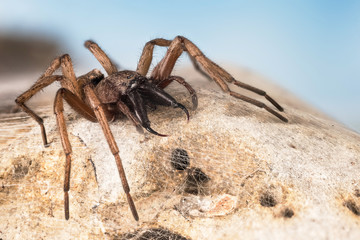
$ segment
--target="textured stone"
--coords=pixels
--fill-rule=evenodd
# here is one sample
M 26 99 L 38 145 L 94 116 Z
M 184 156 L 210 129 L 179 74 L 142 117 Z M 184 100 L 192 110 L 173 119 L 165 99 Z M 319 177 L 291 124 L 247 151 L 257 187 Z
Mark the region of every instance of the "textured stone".
M 265 111 L 224 94 L 212 83 L 201 80 L 190 70 L 183 74 L 197 89 L 199 100 L 198 110 L 192 111 L 189 123 L 181 110 L 160 107 L 149 115 L 153 129 L 170 137 L 159 137 L 148 133 L 140 134 L 128 120 L 111 123 L 111 128 L 118 143 L 122 160 L 140 218 L 139 223 L 133 219 L 125 198 L 113 158 L 98 124 L 85 121 L 67 108 L 68 129 L 73 147 L 70 199 L 70 220 L 64 220 L 63 200 L 64 156 L 50 104 L 37 110 L 44 116 L 50 143 L 50 148 L 43 148 L 39 127 L 22 113 L 3 115 L 1 128 L 7 133 L 12 130 L 11 136 L 1 139 L 0 182 L 0 238 L 7 239 L 41 238 L 86 239 L 106 238 L 111 239 L 140 239 L 144 237 L 163 235 L 177 239 L 354 239 L 360 239 L 360 175 L 360 136 L 301 102 L 290 94 L 263 82 L 260 77 L 248 71 L 236 69 L 232 71 L 238 78 L 265 90 L 284 107 L 289 123 L 284 123 Z M 172 163 L 172 154 L 175 149 L 185 149 L 189 158 L 189 166 L 183 170 L 176 170 Z M 190 97 L 183 87 L 172 84 L 168 90 L 177 100 L 191 109 Z M 262 97 L 251 95 L 264 102 Z M 205 82 L 207 88 L 200 88 Z

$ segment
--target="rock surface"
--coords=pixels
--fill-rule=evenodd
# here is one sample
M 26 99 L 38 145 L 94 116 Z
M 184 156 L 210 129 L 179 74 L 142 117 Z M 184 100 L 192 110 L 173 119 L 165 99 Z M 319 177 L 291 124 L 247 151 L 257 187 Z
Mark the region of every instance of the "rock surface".
M 261 77 L 248 71 L 235 69 L 232 73 L 239 79 L 265 90 L 284 107 L 289 123 L 284 123 L 265 111 L 224 94 L 213 83 L 209 84 L 191 71 L 185 71 L 184 75 L 198 92 L 199 106 L 196 111 L 192 111 L 189 123 L 181 110 L 160 107 L 149 115 L 153 128 L 161 133 L 170 134 L 170 137 L 159 137 L 146 133 L 140 135 L 128 120 L 114 122 L 111 127 L 120 149 L 120 153 L 140 219 L 138 223 L 133 219 L 125 198 L 113 158 L 98 124 L 86 121 L 67 108 L 68 130 L 73 148 L 70 199 L 70 218 L 67 222 L 64 218 L 63 200 L 64 156 L 50 102 L 44 108 L 32 103 L 44 118 L 51 146 L 43 148 L 39 127 L 23 113 L 1 114 L 0 205 L 0 239 L 156 239 L 160 236 L 168 239 L 360 239 L 360 136 L 302 103 L 288 93 L 263 82 Z M 182 87 L 173 84 L 166 90 L 191 110 L 190 96 Z M 174 160 L 184 164 L 184 170 L 174 169 Z M 185 153 L 180 157 L 174 157 L 173 151 Z M 247 94 L 265 102 L 261 97 Z M 206 83 L 207 88 L 200 88 Z M 246 94 L 242 89 L 237 91 Z

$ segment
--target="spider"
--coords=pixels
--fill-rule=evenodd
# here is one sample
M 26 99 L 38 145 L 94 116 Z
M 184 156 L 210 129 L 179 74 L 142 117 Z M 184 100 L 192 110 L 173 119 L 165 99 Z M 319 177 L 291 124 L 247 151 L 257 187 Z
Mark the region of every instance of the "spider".
M 171 82 L 176 81 L 187 89 L 191 96 L 194 110 L 199 104 L 195 90 L 181 77 L 170 75 L 177 60 L 183 52 L 187 52 L 195 68 L 206 77 L 215 81 L 223 91 L 234 97 L 263 108 L 284 122 L 289 121 L 279 113 L 261 102 L 232 91 L 227 87 L 230 83 L 263 96 L 280 111 L 284 109 L 264 91 L 236 80 L 226 71 L 206 57 L 196 45 L 183 36 L 177 36 L 172 41 L 160 38 L 154 39 L 146 43 L 135 71 L 118 71 L 117 67 L 97 44 L 89 39 L 84 45 L 95 56 L 107 73 L 106 77 L 96 69 L 76 78 L 70 56 L 66 54 L 54 59 L 50 65 L 35 83 L 14 101 L 40 125 L 41 133 L 44 146 L 48 145 L 43 119 L 39 116 L 25 104 L 31 97 L 44 88 L 56 81 L 60 82 L 61 87 L 56 94 L 54 104 L 54 111 L 64 152 L 66 157 L 64 185 L 64 199 L 65 219 L 69 220 L 69 199 L 71 158 L 72 150 L 65 123 L 63 101 L 64 100 L 77 112 L 83 117 L 93 122 L 98 122 L 101 126 L 111 151 L 115 159 L 122 184 L 130 209 L 135 220 L 140 220 L 133 200 L 130 194 L 130 190 L 122 164 L 117 144 L 109 127 L 109 123 L 125 115 L 136 127 L 141 132 L 143 128 L 151 133 L 161 136 L 167 136 L 157 132 L 150 127 L 150 122 L 147 115 L 147 108 L 153 108 L 160 105 L 179 108 L 185 112 L 189 121 L 189 114 L 187 109 L 164 90 Z M 146 77 L 152 60 L 154 46 L 168 47 L 166 54 L 153 70 L 149 77 Z M 62 69 L 62 75 L 54 75 L 55 70 Z

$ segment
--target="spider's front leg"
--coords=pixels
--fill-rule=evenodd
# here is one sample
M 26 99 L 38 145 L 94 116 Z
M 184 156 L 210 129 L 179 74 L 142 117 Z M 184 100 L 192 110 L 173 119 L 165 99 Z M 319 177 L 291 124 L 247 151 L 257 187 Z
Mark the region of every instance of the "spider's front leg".
M 140 220 L 139 219 L 138 214 L 134 203 L 132 198 L 130 194 L 130 189 L 122 163 L 121 159 L 119 155 L 119 150 L 117 144 L 111 131 L 107 120 L 105 112 L 98 98 L 95 93 L 93 88 L 91 84 L 89 84 L 84 87 L 85 95 L 89 101 L 90 105 L 94 112 L 97 119 L 101 126 L 111 151 L 115 159 L 119 174 L 125 194 L 126 194 L 128 203 L 130 207 L 133 216 L 136 221 Z
M 100 105 L 96 105 L 97 108 L 93 109 L 85 103 L 83 99 L 76 95 L 71 91 L 65 88 L 62 88 L 57 91 L 54 104 L 54 110 L 56 117 L 58 127 L 64 152 L 66 156 L 65 172 L 64 185 L 64 201 L 65 217 L 68 221 L 70 215 L 69 206 L 69 198 L 70 182 L 71 160 L 72 149 L 70 143 L 65 121 L 64 114 L 63 100 L 65 100 L 75 111 L 88 120 L 95 122 L 101 121 L 98 119 L 104 119 L 100 122 L 103 126 L 103 122 L 104 120 L 107 124 L 107 120 L 114 118 L 113 114 L 107 111 L 103 110 Z M 79 77 L 79 82 L 81 86 L 87 86 L 91 84 L 92 80 L 103 77 L 101 73 L 97 70 L 94 70 L 84 75 Z M 116 152 L 117 145 L 113 142 L 109 144 L 111 147 L 112 152 Z M 131 207 L 135 218 L 137 217 L 136 209 L 133 211 L 134 205 L 132 201 L 131 196 L 127 196 L 130 197 L 130 206 L 132 202 L 133 207 Z M 125 180 L 125 186 L 124 188 L 129 190 L 126 179 L 127 178 L 123 177 L 121 178 Z M 100 114 L 103 118 L 98 118 L 98 108 L 102 109 Z M 115 156 L 117 162 L 120 161 L 121 166 L 121 161 L 119 157 Z M 107 132 L 111 131 L 108 128 L 106 131 Z M 130 195 L 126 189 L 125 191 Z M 110 134 L 104 134 L 107 136 Z M 92 103 L 94 101 L 89 101 Z M 100 103 L 95 101 L 98 104 Z M 125 108 L 124 112 L 126 113 Z M 123 176 L 121 173 L 120 176 Z
M 70 181 L 71 163 L 71 159 L 72 149 L 67 130 L 64 115 L 63 99 L 77 112 L 87 119 L 91 121 L 96 122 L 97 120 L 95 115 L 91 108 L 84 103 L 81 99 L 69 90 L 65 88 L 62 88 L 57 91 L 55 98 L 54 105 L 54 112 L 56 116 L 56 119 L 61 141 L 66 158 L 65 168 L 64 187 L 64 199 L 65 219 L 68 220 L 70 215 L 69 206 L 69 197 L 68 193 L 70 189 Z M 92 72 L 88 73 L 91 74 Z

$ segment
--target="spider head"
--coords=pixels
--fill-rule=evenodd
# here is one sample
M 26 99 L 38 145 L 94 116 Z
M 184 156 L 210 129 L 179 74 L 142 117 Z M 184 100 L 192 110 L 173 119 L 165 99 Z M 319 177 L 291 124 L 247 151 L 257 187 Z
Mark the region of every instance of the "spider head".
M 147 81 L 146 77 L 143 76 L 136 72 L 132 71 L 120 71 L 122 72 L 118 72 L 118 76 L 121 83 L 124 87 L 126 87 L 124 94 L 126 95 L 133 91 L 137 90 L 139 86 L 140 86 L 146 82 Z

